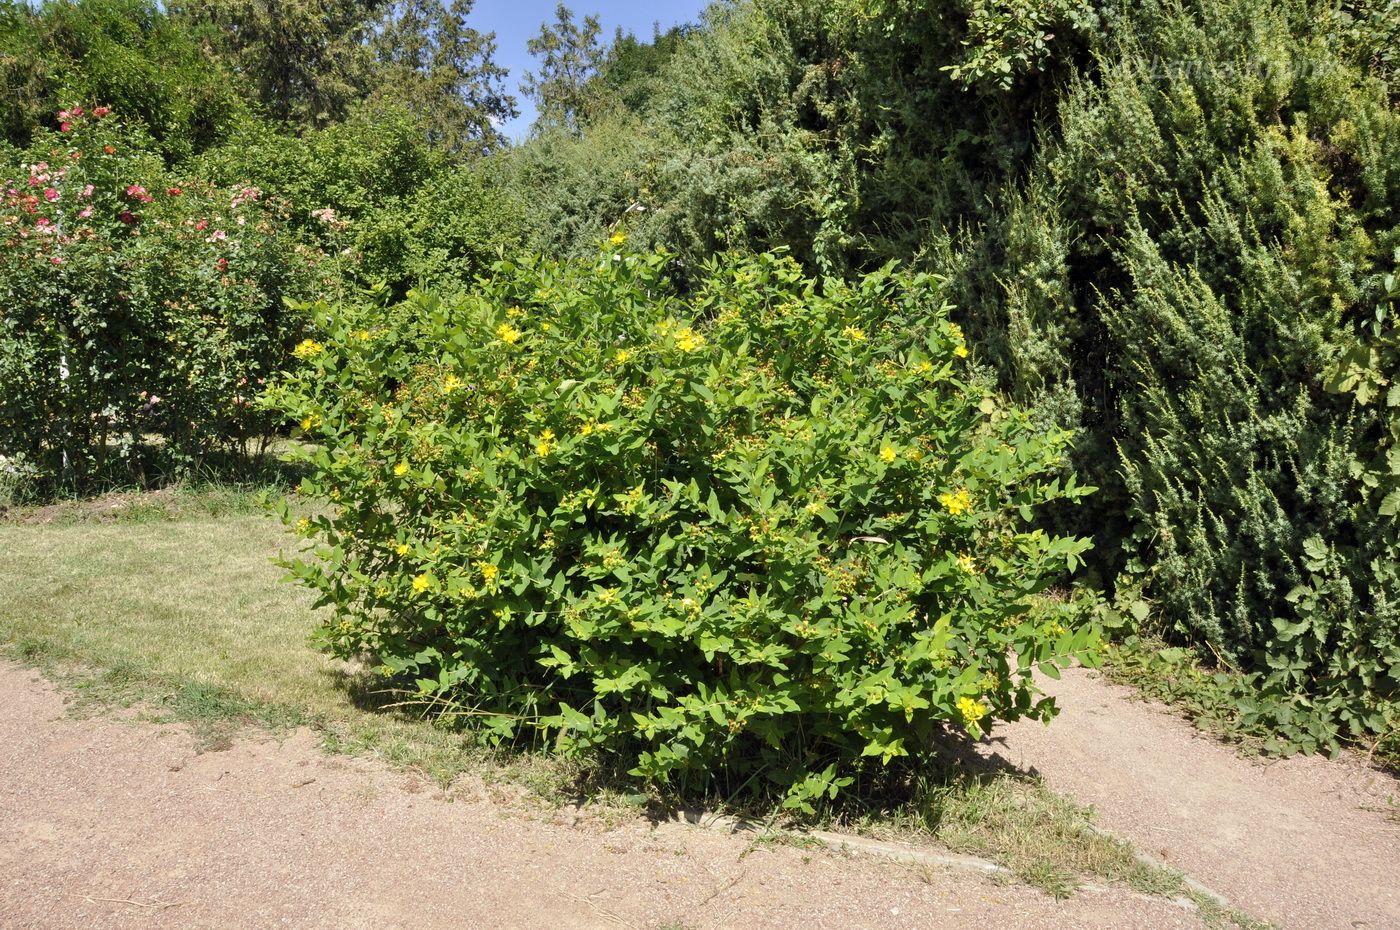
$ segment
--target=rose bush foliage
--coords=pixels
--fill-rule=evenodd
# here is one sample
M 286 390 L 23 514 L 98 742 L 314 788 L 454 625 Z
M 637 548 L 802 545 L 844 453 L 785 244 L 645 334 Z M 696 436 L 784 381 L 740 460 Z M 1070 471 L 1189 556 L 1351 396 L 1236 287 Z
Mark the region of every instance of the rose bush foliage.
M 502 741 L 543 733 L 566 750 L 606 750 L 652 781 L 689 783 L 758 773 L 804 810 L 860 775 L 924 756 L 948 727 L 979 735 L 996 719 L 1049 718 L 1055 710 L 1029 676 L 1092 655 L 1096 634 L 1081 605 L 1043 598 L 1045 587 L 1077 566 L 1088 541 L 1051 536 L 1030 523 L 1043 506 L 1086 494 L 1064 470 L 1067 435 L 1038 430 L 970 375 L 967 349 L 933 278 L 882 270 L 854 284 L 810 280 L 785 256 L 720 257 L 701 272 L 698 291 L 680 297 L 668 278 L 668 256 L 625 252 L 620 233 L 603 259 L 502 261 L 468 293 L 446 299 L 418 291 L 394 309 L 314 306 L 321 329 L 306 365 L 271 395 L 306 430 L 307 492 L 327 499 L 330 508 L 297 524 L 313 548 L 288 566 L 334 610 L 323 639 L 338 656 L 372 656 L 382 674 L 414 682 L 423 700 L 454 703 Z
M 303 322 L 282 300 L 307 286 L 319 257 L 286 237 L 283 208 L 249 186 L 218 187 L 168 170 L 148 138 L 103 107 L 60 112 L 60 131 L 42 135 L 11 164 L 0 169 L 0 306 L 0 455 L 21 460 L 45 483 L 84 488 L 105 477 L 142 478 L 147 468 L 192 468 L 218 446 L 244 446 L 267 433 L 274 421 L 253 403 L 267 378 L 286 367 Z

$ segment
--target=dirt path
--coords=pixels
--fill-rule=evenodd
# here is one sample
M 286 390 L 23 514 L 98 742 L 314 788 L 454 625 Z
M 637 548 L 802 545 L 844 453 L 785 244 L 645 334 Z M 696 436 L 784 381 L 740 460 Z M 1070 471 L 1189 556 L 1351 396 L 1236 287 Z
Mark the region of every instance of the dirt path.
M 1375 930 L 1400 929 L 1400 783 L 1355 761 L 1300 758 L 1262 763 L 1244 759 L 1227 746 L 1201 734 L 1165 708 L 1131 700 L 1131 691 L 1076 669 L 1057 682 L 1043 682 L 1064 709 L 1051 726 L 1024 723 L 1000 728 L 987 752 L 1018 768 L 1038 771 L 1052 789 L 1097 809 L 1099 824 L 1211 887 L 1247 912 L 1286 928 L 1360 928 Z
M 414 779 L 368 760 L 326 756 L 306 732 L 283 741 L 244 739 L 225 752 L 196 753 L 188 733 L 178 727 L 104 719 L 71 720 L 55 690 L 30 671 L 0 662 L 0 928 L 7 930 L 249 928 L 417 930 L 488 928 L 841 928 L 1042 927 L 1165 930 L 1200 927 L 1195 911 L 1121 890 L 1087 891 L 1061 903 L 1024 886 L 1007 886 L 964 872 L 917 871 L 883 861 L 749 842 L 746 838 L 635 820 L 616 825 L 524 810 L 494 801 L 481 785 L 450 801 Z

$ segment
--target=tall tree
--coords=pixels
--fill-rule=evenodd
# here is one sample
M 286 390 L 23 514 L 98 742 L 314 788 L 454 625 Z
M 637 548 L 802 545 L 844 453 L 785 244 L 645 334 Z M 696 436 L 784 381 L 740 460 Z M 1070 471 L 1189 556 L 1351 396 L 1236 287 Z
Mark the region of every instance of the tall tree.
M 205 41 L 248 80 L 268 113 L 279 120 L 304 125 L 320 125 L 342 117 L 351 103 L 362 95 L 371 70 L 365 49 L 381 0 L 175 0 L 169 7 L 173 14 L 201 33 Z
M 600 40 L 601 27 L 597 15 L 589 15 L 576 22 L 572 11 L 562 2 L 557 6 L 555 22 L 542 24 L 540 35 L 528 40 L 528 51 L 540 61 L 539 71 L 526 73 L 521 89 L 536 101 L 539 113 L 537 123 L 538 127 L 561 126 L 577 132 L 589 107 L 592 81 L 599 73 L 607 53 Z
M 623 106 L 632 111 L 641 111 L 657 92 L 664 87 L 666 68 L 687 39 L 697 33 L 697 27 L 689 24 L 674 26 L 663 33 L 655 23 L 651 42 L 641 40 L 633 33 L 618 28 L 597 79 L 598 95 L 605 101 Z
M 355 103 L 368 100 L 389 101 L 403 106 L 418 117 L 434 142 L 452 150 L 493 147 L 501 141 L 496 124 L 515 115 L 515 101 L 505 90 L 506 71 L 494 62 L 495 36 L 466 25 L 475 0 L 181 0 L 171 8 L 204 31 L 207 38 L 250 79 L 268 113 L 281 120 L 304 126 L 318 126 L 343 119 Z
M 475 0 L 404 0 L 387 7 L 371 45 L 376 62 L 374 95 L 396 101 L 416 116 L 434 144 L 452 151 L 493 148 L 503 141 L 496 125 L 516 115 L 516 100 L 504 91 L 508 71 L 494 62 L 495 33 L 481 33 L 465 23 Z

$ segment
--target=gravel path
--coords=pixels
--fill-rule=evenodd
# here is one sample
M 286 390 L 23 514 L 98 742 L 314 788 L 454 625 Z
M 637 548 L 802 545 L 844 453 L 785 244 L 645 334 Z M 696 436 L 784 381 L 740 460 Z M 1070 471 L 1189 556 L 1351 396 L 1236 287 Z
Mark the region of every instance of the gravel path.
M 1164 707 L 1133 700 L 1131 691 L 1083 670 L 1072 670 L 1060 681 L 1041 682 L 1063 708 L 1051 727 L 1025 722 L 999 728 L 985 753 L 1020 769 L 1037 771 L 1052 789 L 1098 809 L 1098 824 L 1206 884 L 1245 911 L 1285 928 L 1400 929 L 1400 783 L 1352 758 L 1333 761 L 1315 757 L 1257 762 L 1242 758 L 1229 747 L 1200 733 Z
M 109 719 L 71 719 L 55 689 L 30 671 L 0 661 L 0 928 L 7 930 L 322 928 L 329 930 L 469 930 L 473 928 L 840 928 L 1097 928 L 1159 930 L 1200 927 L 1195 911 L 1119 889 L 1085 891 L 1062 903 L 1024 886 L 1004 885 L 969 873 L 913 870 L 884 861 L 749 842 L 742 837 L 634 820 L 613 824 L 501 803 L 483 786 L 466 785 L 450 800 L 416 779 L 369 760 L 327 756 L 304 731 L 282 741 L 246 738 L 224 752 L 197 753 L 184 728 Z

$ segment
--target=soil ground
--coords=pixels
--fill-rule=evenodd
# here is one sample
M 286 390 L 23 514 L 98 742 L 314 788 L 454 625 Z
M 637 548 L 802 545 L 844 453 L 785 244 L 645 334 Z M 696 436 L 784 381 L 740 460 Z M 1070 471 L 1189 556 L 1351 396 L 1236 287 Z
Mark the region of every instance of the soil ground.
M 1286 928 L 1359 928 L 1373 930 L 1400 929 L 1400 782 L 1352 756 L 1251 760 L 1193 727 L 1165 707 L 1134 700 L 1130 689 L 1105 682 L 1092 672 L 1074 668 L 1059 681 L 1041 681 L 1063 710 L 1049 727 L 1027 721 L 1000 727 L 983 752 L 990 758 L 1019 769 L 1038 773 L 1052 790 L 1096 809 L 1098 825 L 1208 886 L 1248 914 Z
M 769 843 L 631 816 L 615 822 L 567 811 L 533 809 L 466 778 L 450 798 L 423 781 L 370 760 L 326 755 L 307 730 L 282 740 L 246 735 L 224 751 L 200 753 L 186 728 L 107 717 L 74 719 L 60 694 L 33 671 L 0 661 L 0 928 L 7 930 L 250 928 L 421 930 L 480 928 L 882 928 L 1097 928 L 1165 930 L 1203 926 L 1194 909 L 1120 888 L 1086 889 L 1062 902 L 1034 889 L 964 872 L 900 866 L 888 861 Z
M 225 751 L 201 752 L 186 728 L 127 719 L 71 717 L 60 692 L 33 671 L 0 661 L 0 920 L 2 930 L 133 928 L 460 928 L 485 927 L 786 928 L 1183 928 L 1203 926 L 1194 909 L 1120 888 L 1089 888 L 1062 902 L 1029 887 L 963 871 L 910 866 L 625 816 L 602 816 L 529 804 L 509 791 L 464 777 L 449 796 L 423 780 L 369 759 L 327 756 L 308 730 L 280 740 L 249 732 Z M 1077 669 L 1048 685 L 1064 709 L 1053 725 L 1005 725 L 981 750 L 991 763 L 1038 773 L 1052 789 L 1096 808 L 1103 827 L 1213 888 L 1241 910 L 1284 928 L 1400 928 L 1400 784 L 1354 758 L 1253 761 L 1197 731 L 1162 707 L 1132 700 L 1131 692 Z

